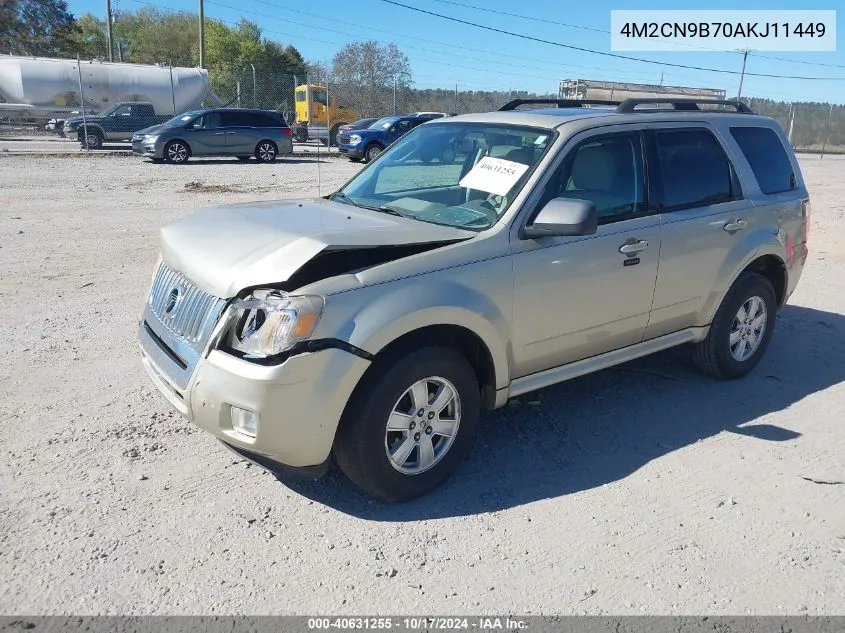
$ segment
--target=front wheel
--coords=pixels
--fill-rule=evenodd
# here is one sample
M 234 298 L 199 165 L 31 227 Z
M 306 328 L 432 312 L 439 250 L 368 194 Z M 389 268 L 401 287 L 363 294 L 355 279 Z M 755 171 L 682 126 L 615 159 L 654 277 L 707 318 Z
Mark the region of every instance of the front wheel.
M 104 143 L 104 138 L 101 132 L 94 130 L 90 130 L 86 137 L 83 130 L 82 136 L 83 136 L 81 143 L 84 148 L 96 150 L 102 148 Z
M 166 146 L 164 150 L 164 157 L 166 161 L 171 164 L 182 164 L 186 162 L 190 155 L 190 151 L 187 145 L 181 141 L 173 141 Z
M 380 145 L 373 143 L 366 148 L 364 156 L 364 162 L 370 162 L 376 158 L 384 150 Z
M 777 306 L 776 296 L 771 282 L 765 276 L 745 271 L 736 281 L 727 293 L 714 318 L 707 337 L 695 346 L 693 358 L 697 366 L 703 371 L 714 377 L 722 379 L 734 379 L 746 375 L 760 362 L 768 346 L 774 329 Z
M 481 411 L 480 389 L 477 377 L 465 357 L 453 349 L 442 347 L 425 347 L 393 360 L 383 360 L 381 364 L 373 367 L 347 405 L 335 442 L 334 455 L 341 469 L 352 482 L 372 496 L 386 502 L 404 501 L 429 492 L 445 481 L 469 453 Z
M 268 141 L 261 141 L 257 146 L 255 150 L 255 155 L 258 162 L 265 163 L 270 163 L 275 161 L 278 153 L 275 143 Z

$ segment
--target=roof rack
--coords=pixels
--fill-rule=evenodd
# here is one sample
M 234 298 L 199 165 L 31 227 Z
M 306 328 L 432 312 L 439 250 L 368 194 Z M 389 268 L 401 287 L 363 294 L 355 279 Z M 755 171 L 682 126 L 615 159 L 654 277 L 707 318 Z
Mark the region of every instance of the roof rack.
M 522 105 L 554 105 L 559 108 L 582 107 L 593 105 L 616 106 L 620 105 L 620 101 L 614 101 L 587 99 L 580 99 L 576 100 L 566 99 L 542 98 L 536 98 L 534 99 L 515 99 L 505 104 L 498 109 L 500 111 L 511 111 L 516 109 Z
M 637 106 L 645 104 L 664 104 L 671 105 L 675 111 L 702 111 L 698 104 L 709 105 L 721 105 L 734 107 L 736 112 L 744 114 L 755 114 L 746 104 L 736 100 L 723 100 L 687 98 L 683 99 L 673 98 L 630 98 L 622 101 L 615 110 L 619 113 L 633 113 L 642 110 L 636 110 Z

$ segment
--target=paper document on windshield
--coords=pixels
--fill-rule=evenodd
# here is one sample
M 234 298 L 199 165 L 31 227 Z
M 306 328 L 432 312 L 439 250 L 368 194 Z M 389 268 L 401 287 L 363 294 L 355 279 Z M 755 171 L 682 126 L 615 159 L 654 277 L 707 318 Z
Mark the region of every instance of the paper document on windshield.
M 485 156 L 478 162 L 466 176 L 460 180 L 459 185 L 466 188 L 479 190 L 501 196 L 505 196 L 523 174 L 528 170 L 529 166 L 524 164 L 503 159 Z

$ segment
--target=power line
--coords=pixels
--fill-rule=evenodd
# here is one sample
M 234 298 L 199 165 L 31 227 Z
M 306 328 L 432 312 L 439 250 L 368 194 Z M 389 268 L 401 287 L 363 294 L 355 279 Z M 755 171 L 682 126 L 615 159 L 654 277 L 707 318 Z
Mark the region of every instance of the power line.
M 475 52 L 530 62 L 535 65 L 530 67 L 522 66 L 517 67 L 536 70 L 536 64 L 542 64 L 552 66 L 556 69 L 563 67 L 587 69 L 592 70 L 603 70 L 611 72 L 623 72 L 641 74 L 652 74 L 644 71 L 623 71 L 619 69 L 605 67 L 587 66 L 572 64 L 554 64 L 549 62 L 462 46 L 453 43 L 436 41 L 374 27 L 357 24 L 348 20 L 333 18 L 297 9 L 286 7 L 264 0 L 252 0 L 253 2 L 274 8 L 315 18 L 361 28 L 403 38 Z M 318 30 L 324 28 L 289 20 L 284 20 Z M 334 31 L 352 37 L 359 37 L 355 34 Z M 273 19 L 282 20 L 278 17 L 255 13 Z M 477 61 L 489 62 L 489 59 L 481 59 Z M 209 0 L 205 0 L 210 4 L 217 4 Z M 235 10 L 242 10 L 227 6 L 225 7 Z M 217 6 L 226 6 L 219 3 Z M 454 55 L 450 52 L 445 54 Z
M 800 60 L 789 59 L 766 55 L 755 52 L 751 52 L 750 55 L 756 57 L 784 62 L 825 67 L 845 69 L 845 65 L 822 63 L 824 62 L 815 62 Z
M 339 34 L 355 38 L 357 34 L 331 28 L 314 25 L 260 12 L 240 8 L 210 0 L 205 0 L 206 4 L 261 17 L 290 24 L 294 24 L 315 30 Z M 344 23 L 353 26 L 361 26 L 361 28 L 369 28 L 343 20 L 328 18 L 296 9 L 289 9 L 261 0 L 254 0 L 254 2 L 272 7 L 331 21 Z M 455 57 L 453 52 L 440 51 L 402 43 L 404 48 L 451 57 Z M 473 67 L 458 64 L 443 62 L 437 62 L 438 64 L 461 69 L 488 73 L 489 69 Z M 527 70 L 537 71 L 537 66 L 528 66 L 503 62 L 498 63 Z M 560 80 L 559 76 L 554 77 L 543 75 L 534 74 L 533 78 L 556 82 Z M 525 73 L 509 72 L 498 69 L 497 74 L 519 77 L 524 77 Z M 631 71 L 624 71 L 620 69 L 599 68 L 618 75 L 623 73 L 632 75 Z M 462 55 L 462 59 L 470 59 L 488 63 L 488 59 Z M 569 64 L 561 64 L 557 67 L 573 67 L 598 69 L 595 67 L 577 66 Z M 405 37 L 405 36 L 380 29 L 370 29 L 373 30 Z M 295 39 L 306 39 L 292 34 L 280 33 Z M 411 36 L 406 36 L 427 42 L 438 43 Z M 641 71 L 632 71 L 636 74 L 651 74 Z M 487 52 L 474 49 L 468 49 L 483 53 Z M 551 69 L 539 69 L 542 70 L 551 72 Z
M 741 71 L 736 71 L 673 63 L 663 62 L 591 49 L 565 44 L 493 27 L 418 8 L 392 0 L 380 0 L 383 2 L 410 10 L 485 30 L 568 49 L 614 58 L 669 67 L 681 68 L 708 72 L 740 75 Z M 841 77 L 819 77 L 793 76 L 757 73 L 745 73 L 746 76 L 786 79 L 828 81 L 835 80 L 840 81 L 845 79 Z

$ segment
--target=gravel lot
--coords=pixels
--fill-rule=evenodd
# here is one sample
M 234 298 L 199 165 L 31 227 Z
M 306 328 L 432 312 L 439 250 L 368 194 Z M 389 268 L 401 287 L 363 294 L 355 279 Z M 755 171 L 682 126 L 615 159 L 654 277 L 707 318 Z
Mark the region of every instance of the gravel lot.
M 845 160 L 835 157 L 801 159 L 814 199 L 811 257 L 798 291 L 782 312 L 769 354 L 746 380 L 723 384 L 700 376 L 679 349 L 523 397 L 486 420 L 471 458 L 448 485 L 427 497 L 401 506 L 384 506 L 364 499 L 335 472 L 318 482 L 283 482 L 238 460 L 215 440 L 180 420 L 152 388 L 137 358 L 135 329 L 155 258 L 157 227 L 197 208 L 218 202 L 317 194 L 315 159 L 289 159 L 270 166 L 211 160 L 174 168 L 129 158 L 98 156 L 37 157 L 0 154 L 0 298 L 0 614 L 406 613 L 821 614 L 845 614 Z M 340 184 L 358 168 L 347 161 L 326 159 L 320 168 L 323 194 Z

